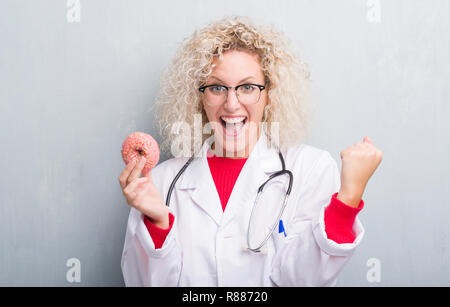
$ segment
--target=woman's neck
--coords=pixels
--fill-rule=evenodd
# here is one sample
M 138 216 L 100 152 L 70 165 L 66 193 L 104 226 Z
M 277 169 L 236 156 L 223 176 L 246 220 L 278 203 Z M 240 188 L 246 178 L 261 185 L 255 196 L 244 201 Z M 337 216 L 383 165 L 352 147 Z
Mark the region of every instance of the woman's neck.
M 215 149 L 215 142 L 214 142 L 211 147 L 211 153 L 218 157 L 223 157 L 231 159 L 241 159 L 248 158 L 249 154 L 249 152 L 248 147 L 244 148 L 246 149 L 240 152 L 233 152 L 227 151 L 223 148 L 222 147 L 222 151 L 218 150 Z
M 255 146 L 259 138 L 260 134 L 259 134 L 257 138 L 255 138 L 253 142 L 248 142 L 243 150 L 239 151 L 228 151 L 224 148 L 223 147 L 221 151 L 220 148 L 215 148 L 216 141 L 214 139 L 214 141 L 211 147 L 211 153 L 218 157 L 223 157 L 233 159 L 241 159 L 248 158 L 250 154 Z

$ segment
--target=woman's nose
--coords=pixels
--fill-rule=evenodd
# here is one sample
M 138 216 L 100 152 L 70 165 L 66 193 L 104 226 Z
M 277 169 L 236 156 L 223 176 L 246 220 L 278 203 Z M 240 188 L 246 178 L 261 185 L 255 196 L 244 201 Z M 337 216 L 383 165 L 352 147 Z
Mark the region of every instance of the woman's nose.
M 240 103 L 238 99 L 236 91 L 234 89 L 230 89 L 227 93 L 227 97 L 225 103 L 224 102 L 224 107 L 226 110 L 231 112 L 239 108 L 240 107 Z

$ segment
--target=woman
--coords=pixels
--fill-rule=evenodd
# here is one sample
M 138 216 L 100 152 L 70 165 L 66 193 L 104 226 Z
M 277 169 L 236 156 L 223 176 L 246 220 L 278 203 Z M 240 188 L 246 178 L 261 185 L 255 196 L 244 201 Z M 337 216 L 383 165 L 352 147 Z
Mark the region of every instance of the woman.
M 337 276 L 361 240 L 364 231 L 356 216 L 363 206 L 362 195 L 369 179 L 381 161 L 382 154 L 366 136 L 364 141 L 341 151 L 342 169 L 340 175 L 335 161 L 328 152 L 302 143 L 308 120 L 307 69 L 303 63 L 297 60 L 283 36 L 269 28 L 257 27 L 244 18 L 226 18 L 197 31 L 183 43 L 170 67 L 162 78 L 162 94 L 157 103 L 161 108 L 160 122 L 165 139 L 162 148 L 171 148 L 176 158 L 165 161 L 140 178 L 145 160 L 130 162 L 118 178 L 128 205 L 131 206 L 121 264 L 126 286 L 274 286 L 335 285 Z M 195 126 L 196 114 L 202 114 L 201 146 L 192 146 L 191 135 L 198 136 Z M 173 129 L 182 127 L 184 134 L 174 134 Z M 260 188 L 274 173 L 279 175 Z M 290 193 L 283 211 L 284 200 L 288 189 Z M 175 153 L 181 143 L 182 153 Z M 187 165 L 179 177 L 176 175 Z

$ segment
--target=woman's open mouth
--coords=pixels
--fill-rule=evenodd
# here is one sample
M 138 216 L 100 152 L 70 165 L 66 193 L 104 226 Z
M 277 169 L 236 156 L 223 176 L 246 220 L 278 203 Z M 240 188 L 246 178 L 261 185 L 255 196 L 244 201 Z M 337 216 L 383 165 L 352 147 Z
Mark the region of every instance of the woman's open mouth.
M 223 129 L 225 135 L 234 137 L 240 134 L 247 123 L 248 119 L 246 116 L 232 117 L 223 117 L 221 116 L 220 118 Z

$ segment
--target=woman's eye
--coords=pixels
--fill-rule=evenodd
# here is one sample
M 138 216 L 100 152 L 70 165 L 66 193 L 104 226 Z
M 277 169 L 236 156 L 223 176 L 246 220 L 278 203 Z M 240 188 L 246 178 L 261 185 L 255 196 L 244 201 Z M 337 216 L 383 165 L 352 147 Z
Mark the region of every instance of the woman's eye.
M 220 93 L 224 91 L 226 89 L 222 86 L 213 86 L 215 87 L 210 87 L 210 90 L 215 93 Z
M 255 86 L 251 85 L 244 85 L 241 87 L 244 92 L 252 92 L 255 88 Z

